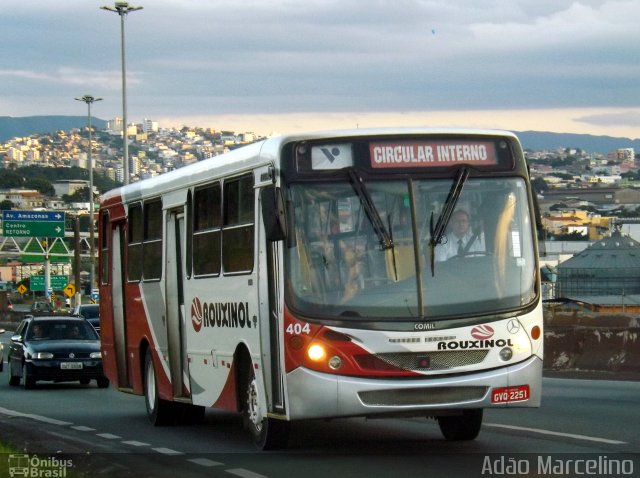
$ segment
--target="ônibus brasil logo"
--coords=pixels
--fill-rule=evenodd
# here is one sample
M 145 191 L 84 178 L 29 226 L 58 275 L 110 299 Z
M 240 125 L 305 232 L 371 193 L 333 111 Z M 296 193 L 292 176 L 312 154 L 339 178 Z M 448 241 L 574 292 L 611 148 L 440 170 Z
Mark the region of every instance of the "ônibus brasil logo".
M 472 337 L 478 340 L 486 340 L 491 338 L 494 334 L 494 330 L 491 326 L 487 325 L 482 325 L 472 328 L 471 333 Z
M 195 297 L 192 301 L 191 310 L 191 319 L 194 330 L 198 333 L 204 327 L 233 328 L 253 328 L 257 327 L 257 317 L 250 317 L 249 312 L 249 302 L 201 302 L 199 298 Z

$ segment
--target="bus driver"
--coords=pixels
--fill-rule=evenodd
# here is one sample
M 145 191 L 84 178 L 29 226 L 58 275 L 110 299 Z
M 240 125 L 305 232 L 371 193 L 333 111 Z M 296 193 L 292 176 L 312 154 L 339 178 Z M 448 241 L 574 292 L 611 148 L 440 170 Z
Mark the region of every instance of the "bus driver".
M 444 241 L 435 248 L 435 260 L 441 262 L 455 256 L 461 256 L 473 252 L 485 252 L 482 235 L 477 232 L 474 233 L 470 226 L 470 218 L 468 213 L 462 209 L 458 209 L 452 215 L 450 220 L 449 231 L 446 236 L 446 240 Z

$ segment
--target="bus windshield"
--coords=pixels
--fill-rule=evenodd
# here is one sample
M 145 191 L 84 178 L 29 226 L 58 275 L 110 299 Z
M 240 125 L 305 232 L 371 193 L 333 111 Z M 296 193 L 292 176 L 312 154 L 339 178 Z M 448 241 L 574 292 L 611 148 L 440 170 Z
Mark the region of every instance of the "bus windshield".
M 488 178 L 469 178 L 461 184 L 455 202 L 451 202 L 452 179 L 363 181 L 358 189 L 352 181 L 293 184 L 289 187 L 291 226 L 286 259 L 287 301 L 292 308 L 306 315 L 351 320 L 376 319 L 393 320 L 426 319 L 431 320 L 499 313 L 525 306 L 535 299 L 536 269 L 533 235 L 525 181 L 518 177 Z M 433 241 L 431 237 L 438 221 L 446 227 Z M 443 211 L 447 217 L 442 221 Z

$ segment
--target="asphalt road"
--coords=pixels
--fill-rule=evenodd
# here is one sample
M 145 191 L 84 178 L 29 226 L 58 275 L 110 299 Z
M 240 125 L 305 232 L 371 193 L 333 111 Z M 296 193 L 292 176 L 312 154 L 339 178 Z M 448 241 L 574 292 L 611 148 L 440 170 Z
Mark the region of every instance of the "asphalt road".
M 255 452 L 237 415 L 208 410 L 203 425 L 172 427 L 152 427 L 146 418 L 143 398 L 89 385 L 39 383 L 35 391 L 9 386 L 6 369 L 0 375 L 0 442 L 10 443 L 24 453 L 52 457 L 74 469 L 87 471 L 87 476 L 186 477 L 215 476 L 252 478 L 269 477 L 350 477 L 429 476 L 464 477 L 500 475 L 500 466 L 518 466 L 532 476 L 576 476 L 581 470 L 570 468 L 576 459 L 593 461 L 599 471 L 607 471 L 606 466 L 632 466 L 633 476 L 640 476 L 640 382 L 552 379 L 544 379 L 542 408 L 486 412 L 483 431 L 473 442 L 453 443 L 443 440 L 436 422 L 425 419 L 364 420 L 359 418 L 297 423 L 293 426 L 288 450 L 276 452 Z M 0 474 L 16 461 L 0 456 Z
M 443 440 L 434 422 L 416 419 L 396 420 L 377 420 L 351 419 L 297 424 L 293 429 L 289 450 L 275 453 L 257 453 L 251 448 L 237 416 L 209 411 L 203 426 L 152 428 L 146 420 L 142 399 L 113 391 L 75 385 L 42 385 L 36 390 L 11 389 L 5 384 L 0 385 L 0 437 L 28 451 L 68 457 L 82 469 L 88 468 L 105 476 L 172 476 L 179 470 L 181 476 L 243 476 L 249 478 L 289 476 L 303 472 L 306 477 L 334 475 L 343 476 L 396 476 L 399 470 L 403 476 L 425 476 L 427 470 L 437 476 L 482 476 L 487 457 L 491 460 L 525 459 L 533 462 L 549 456 L 570 459 L 576 454 L 585 454 L 600 459 L 638 450 L 638 384 L 629 389 L 616 382 L 575 383 L 554 380 L 545 382 L 550 397 L 541 409 L 488 414 L 483 432 L 477 440 L 467 443 L 448 443 Z M 582 392 L 594 392 L 586 398 Z

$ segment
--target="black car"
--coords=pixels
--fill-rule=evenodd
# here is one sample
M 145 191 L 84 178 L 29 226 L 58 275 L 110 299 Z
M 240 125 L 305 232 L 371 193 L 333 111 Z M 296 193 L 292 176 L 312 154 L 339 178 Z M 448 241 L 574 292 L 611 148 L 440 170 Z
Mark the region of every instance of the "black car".
M 99 388 L 107 388 L 110 381 L 104 376 L 103 371 L 99 337 L 94 329 L 85 319 L 78 317 L 59 317 L 30 317 L 23 320 L 12 337 L 7 356 L 9 384 L 13 386 L 19 386 L 21 379 L 25 388 L 33 388 L 37 380 L 59 382 L 78 381 L 82 384 L 87 384 L 94 378 Z
M 99 304 L 82 304 L 75 307 L 71 315 L 77 316 L 84 317 L 96 330 L 100 335 L 100 315 Z

